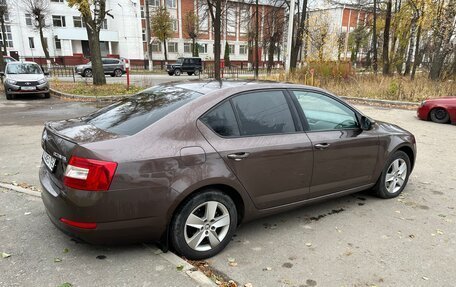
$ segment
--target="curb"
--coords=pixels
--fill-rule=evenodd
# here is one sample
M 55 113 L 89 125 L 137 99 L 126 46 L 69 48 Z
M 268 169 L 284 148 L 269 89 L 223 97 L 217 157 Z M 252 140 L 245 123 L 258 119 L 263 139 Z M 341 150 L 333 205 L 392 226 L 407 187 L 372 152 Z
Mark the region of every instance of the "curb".
M 373 99 L 367 98 L 350 97 L 344 96 L 339 97 L 346 100 L 358 101 L 374 103 L 382 104 L 386 104 L 399 106 L 410 107 L 415 107 L 419 106 L 419 103 L 413 102 L 398 101 L 390 100 Z
M 0 181 L 0 187 L 11 190 L 21 193 L 26 194 L 32 196 L 41 198 L 41 193 L 36 191 L 31 190 L 17 186 L 16 186 L 12 184 L 2 183 Z
M 126 95 L 110 96 L 92 96 L 78 95 L 70 94 L 58 91 L 51 88 L 50 89 L 51 96 L 62 99 L 66 99 L 77 100 L 87 102 L 114 102 L 128 97 L 130 97 Z
M 182 272 L 184 272 L 201 287 L 217 287 L 217 284 L 214 282 L 202 272 L 197 269 L 197 268 L 181 258 L 173 253 L 169 251 L 165 253 L 156 247 L 155 246 L 151 246 L 147 244 L 142 244 L 150 249 L 156 255 L 158 255 L 176 267 L 176 268 L 182 266 Z
M 182 271 L 193 280 L 201 287 L 217 287 L 217 284 L 214 282 L 202 272 L 192 265 L 178 256 L 171 252 L 163 253 L 161 250 L 154 246 L 151 246 L 147 244 L 142 244 L 150 249 L 154 254 L 159 256 L 173 265 L 177 267 L 183 266 Z M 3 183 L 0 182 L 0 187 L 11 190 L 21 193 L 36 197 L 41 198 L 41 192 L 34 191 L 11 184 Z

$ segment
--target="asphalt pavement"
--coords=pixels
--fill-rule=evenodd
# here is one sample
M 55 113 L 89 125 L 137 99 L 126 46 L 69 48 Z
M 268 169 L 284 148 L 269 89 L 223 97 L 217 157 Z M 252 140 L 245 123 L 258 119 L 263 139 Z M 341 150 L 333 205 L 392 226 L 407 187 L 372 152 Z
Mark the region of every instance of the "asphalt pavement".
M 417 120 L 414 111 L 357 106 L 374 119 L 396 123 L 415 134 L 418 146 L 418 155 L 416 165 L 407 187 L 400 198 L 382 201 L 363 192 L 255 221 L 241 226 L 232 241 L 223 252 L 207 261 L 211 267 L 242 285 L 249 283 L 256 287 L 277 286 L 453 286 L 456 281 L 454 270 L 456 247 L 456 179 L 454 175 L 456 126 L 436 124 Z M 170 265 L 141 245 L 113 248 L 77 244 L 54 228 L 46 217 L 43 206 L 39 200 L 2 189 L 0 193 L 0 251 L 12 254 L 10 258 L 0 259 L 0 286 L 28 285 L 51 286 L 69 282 L 77 286 L 193 286 L 193 282 L 175 270 L 175 266 Z M 25 183 L 38 186 L 37 173 L 41 158 L 40 140 L 43 122 L 83 115 L 97 108 L 94 104 L 35 98 L 7 101 L 0 95 L 0 182 Z M 101 254 L 106 259 L 96 259 Z

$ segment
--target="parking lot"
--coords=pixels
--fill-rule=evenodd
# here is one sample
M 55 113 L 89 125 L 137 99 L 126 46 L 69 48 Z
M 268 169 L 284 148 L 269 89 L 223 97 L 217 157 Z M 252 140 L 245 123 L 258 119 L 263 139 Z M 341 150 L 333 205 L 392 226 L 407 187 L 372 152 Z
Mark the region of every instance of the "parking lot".
M 365 106 L 356 106 L 374 119 L 394 123 L 412 132 L 416 136 L 418 149 L 417 161 L 407 187 L 401 197 L 390 200 L 381 200 L 364 193 L 359 193 L 255 221 L 241 226 L 232 241 L 223 252 L 207 261 L 214 270 L 237 282 L 242 286 L 247 283 L 259 286 L 453 286 L 456 279 L 454 268 L 456 250 L 456 178 L 454 174 L 456 127 L 417 120 L 414 111 Z M 12 257 L 0 259 L 0 286 L 21 286 L 33 284 L 40 286 L 55 286 L 69 281 L 76 286 L 197 286 L 191 280 L 143 245 L 112 248 L 76 244 L 51 225 L 39 200 L 9 191 L 0 190 L 0 252 L 8 252 Z M 0 95 L 0 182 L 39 186 L 37 175 L 41 157 L 40 138 L 44 121 L 84 115 L 97 108 L 94 104 L 42 99 L 31 96 L 21 100 L 6 101 L 4 95 Z M 96 259 L 101 254 L 107 259 Z

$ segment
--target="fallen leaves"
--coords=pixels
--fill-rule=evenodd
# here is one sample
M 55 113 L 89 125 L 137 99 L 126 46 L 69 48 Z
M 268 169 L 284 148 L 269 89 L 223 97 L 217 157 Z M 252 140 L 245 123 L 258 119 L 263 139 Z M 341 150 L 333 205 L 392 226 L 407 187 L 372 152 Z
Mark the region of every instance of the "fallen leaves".
M 232 267 L 236 267 L 238 264 L 235 259 L 236 258 L 228 258 L 228 265 Z
M 180 264 L 176 266 L 177 271 L 182 271 L 184 267 L 184 265 Z
M 2 251 L 2 255 L 1 253 L 3 259 L 11 257 L 11 254 L 10 254 L 3 252 Z
M 62 259 L 58 258 L 54 258 L 54 262 L 57 263 L 62 262 Z

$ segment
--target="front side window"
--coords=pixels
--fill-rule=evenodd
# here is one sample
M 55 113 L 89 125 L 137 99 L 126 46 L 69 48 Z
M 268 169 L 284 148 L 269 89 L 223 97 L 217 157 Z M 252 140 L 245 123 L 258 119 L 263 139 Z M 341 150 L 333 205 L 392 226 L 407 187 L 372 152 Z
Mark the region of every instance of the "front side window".
M 263 135 L 272 134 L 291 133 L 296 131 L 291 112 L 284 94 L 280 91 L 270 90 L 272 91 L 262 91 L 245 94 L 235 97 L 231 100 L 239 121 L 241 136 Z
M 304 113 L 308 123 L 310 131 L 325 131 L 330 130 L 353 129 L 359 127 L 355 112 L 346 106 L 330 97 L 316 93 L 304 91 L 294 91 L 293 93 Z
M 234 136 L 239 136 L 240 134 L 237 122 L 231 105 L 230 101 L 225 101 L 224 103 L 218 106 L 204 115 L 201 119 L 204 123 L 208 126 L 216 133 L 221 136 L 227 137 Z
M 102 109 L 82 119 L 90 124 L 94 125 L 98 128 L 112 133 L 124 135 L 132 135 L 144 129 L 184 105 L 203 95 L 194 91 L 172 86 L 155 86 L 127 99 L 120 101 Z

